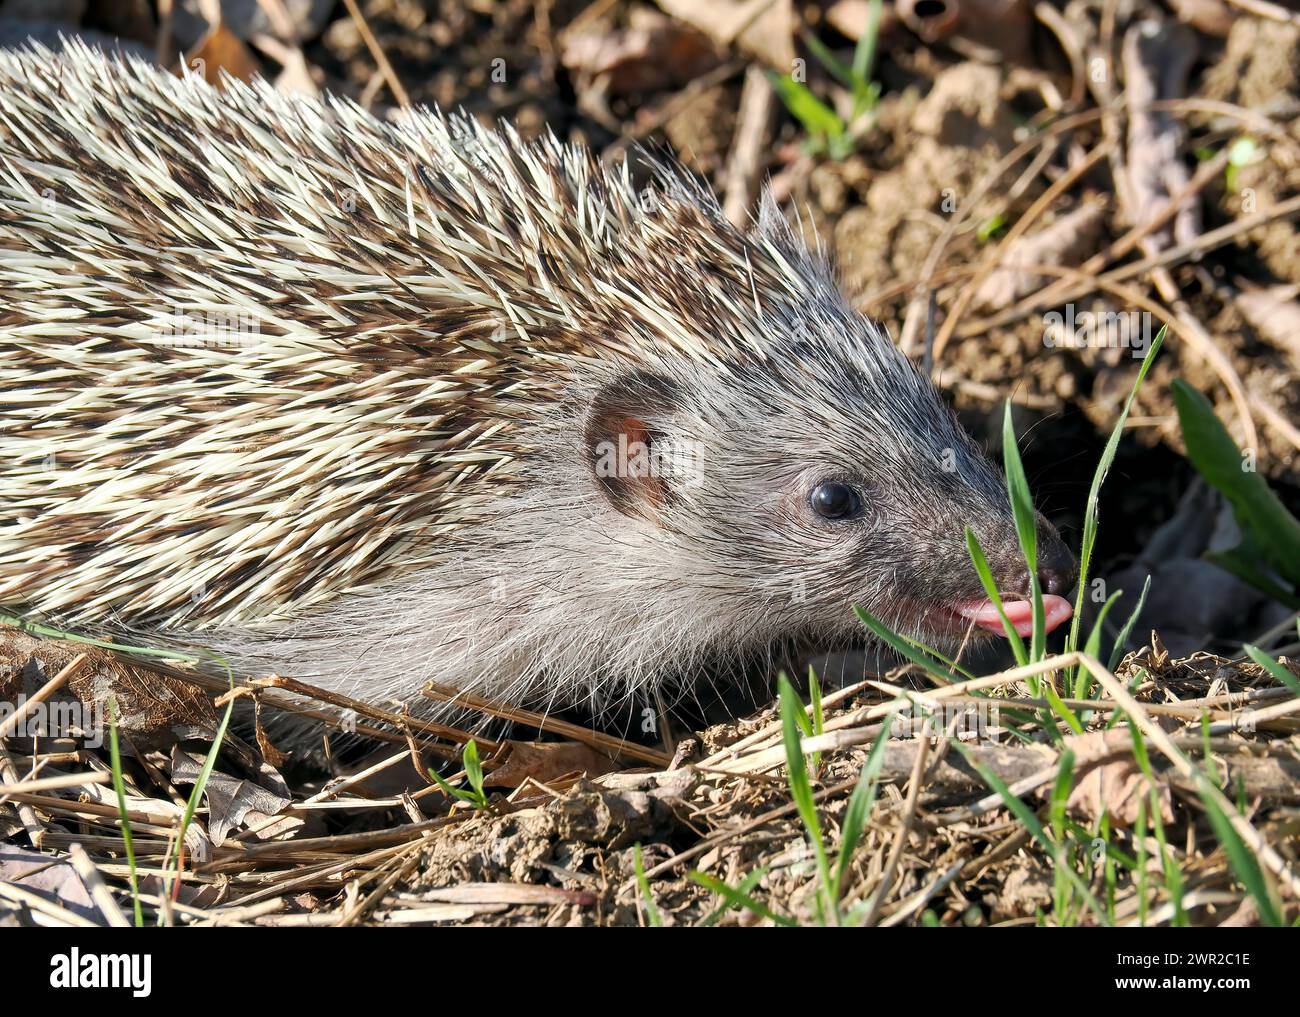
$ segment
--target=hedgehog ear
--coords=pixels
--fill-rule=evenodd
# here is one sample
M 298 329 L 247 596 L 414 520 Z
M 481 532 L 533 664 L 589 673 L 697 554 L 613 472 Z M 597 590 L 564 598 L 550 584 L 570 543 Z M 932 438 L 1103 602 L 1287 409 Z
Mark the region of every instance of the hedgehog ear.
M 592 401 L 585 426 L 585 446 L 594 481 L 616 509 L 626 515 L 656 520 L 671 498 L 673 422 L 679 407 L 677 386 L 659 375 L 638 371 L 615 379 L 600 390 Z

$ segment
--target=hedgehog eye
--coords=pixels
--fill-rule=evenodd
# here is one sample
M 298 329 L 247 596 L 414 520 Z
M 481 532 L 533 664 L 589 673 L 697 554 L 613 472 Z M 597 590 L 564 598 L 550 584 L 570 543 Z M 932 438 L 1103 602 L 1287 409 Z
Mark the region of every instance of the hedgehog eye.
M 836 520 L 847 518 L 856 514 L 861 507 L 860 497 L 852 488 L 839 482 L 826 482 L 816 486 L 810 496 L 810 504 L 814 512 L 825 519 Z

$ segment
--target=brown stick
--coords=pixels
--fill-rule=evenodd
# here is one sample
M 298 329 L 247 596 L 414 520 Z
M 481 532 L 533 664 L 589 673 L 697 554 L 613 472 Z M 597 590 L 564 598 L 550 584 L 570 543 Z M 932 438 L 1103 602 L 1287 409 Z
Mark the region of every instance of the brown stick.
M 390 89 L 400 106 L 408 109 L 411 105 L 410 98 L 397 76 L 378 41 L 373 34 L 364 16 L 354 0 L 342 0 L 356 25 L 365 45 L 371 54 Z
M 752 66 L 747 70 L 740 101 L 738 120 L 725 178 L 724 214 L 731 223 L 739 228 L 746 227 L 758 189 L 763 167 L 762 158 L 766 150 L 774 106 L 774 93 L 766 73 L 760 67 Z

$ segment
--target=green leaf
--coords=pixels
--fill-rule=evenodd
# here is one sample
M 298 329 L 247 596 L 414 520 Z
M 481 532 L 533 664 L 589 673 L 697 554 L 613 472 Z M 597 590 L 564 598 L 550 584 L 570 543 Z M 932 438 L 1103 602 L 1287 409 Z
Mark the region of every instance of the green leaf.
M 972 672 L 938 650 L 922 641 L 900 633 L 896 633 L 897 637 L 905 642 L 920 652 L 930 655 L 933 659 L 940 662 L 950 670 L 968 680 L 974 680 L 976 677 Z
M 1040 684 L 1040 688 L 1052 708 L 1076 734 L 1084 734 L 1083 726 L 1076 714 L 1062 701 L 1056 692 L 1050 680 L 1044 679 Z
M 1197 470 L 1206 481 L 1228 499 L 1245 539 L 1233 552 L 1242 564 L 1256 564 L 1261 572 L 1275 571 L 1295 587 L 1300 587 L 1300 521 L 1290 514 L 1259 473 L 1245 469 L 1242 454 L 1204 396 L 1181 380 L 1173 382 L 1173 395 L 1189 457 Z
M 1228 148 L 1228 164 L 1225 171 L 1225 184 L 1228 190 L 1236 192 L 1238 188 L 1240 170 L 1261 158 L 1262 154 L 1256 141 L 1246 135 L 1233 141 Z
M 205 790 L 225 738 L 236 701 L 233 695 L 228 701 L 212 742 L 187 800 L 173 850 L 170 858 L 175 871 L 172 889 L 175 889 L 181 878 L 181 860 L 186 833 Z M 204 651 L 205 655 L 225 666 L 230 688 L 236 688 L 233 671 L 223 658 Z
M 92 646 L 118 652 L 125 652 L 136 655 L 157 657 L 189 663 L 199 663 L 207 658 L 225 667 L 225 662 L 218 656 L 202 649 L 196 653 L 186 653 L 170 650 L 136 646 L 128 644 L 90 638 L 57 628 L 39 624 L 23 618 L 0 612 L 0 624 L 12 626 L 35 635 L 45 636 Z
M 1005 215 L 999 213 L 980 224 L 977 233 L 977 239 L 982 243 L 986 243 L 1004 230 L 1007 222 Z
M 820 684 L 814 668 L 809 665 L 809 685 L 811 721 L 811 736 L 820 736 L 824 731 L 824 709 L 822 703 Z M 820 773 L 821 753 L 813 753 L 811 758 L 814 771 Z
M 443 792 L 451 798 L 471 804 L 475 808 L 486 808 L 488 803 L 485 796 L 481 790 L 466 790 L 452 785 L 432 768 L 428 768 L 427 772 Z
M 771 80 L 776 93 L 789 110 L 810 134 L 830 139 L 836 139 L 844 133 L 845 124 L 835 111 L 820 100 L 804 85 L 788 75 L 773 75 Z
M 1134 836 L 1137 847 L 1137 855 L 1135 869 L 1137 876 L 1138 914 L 1139 926 L 1145 927 L 1149 907 L 1147 890 L 1148 878 L 1146 859 L 1146 845 L 1148 825 L 1147 820 L 1148 797 L 1140 794 L 1137 800 L 1137 815 L 1134 828 Z
M 1129 714 L 1124 714 L 1124 718 L 1129 728 L 1134 750 L 1134 757 L 1149 784 L 1154 784 L 1155 779 L 1144 737 L 1140 729 Z
M 1261 156 L 1260 150 L 1256 141 L 1248 136 L 1243 136 L 1234 140 L 1229 146 L 1229 164 L 1238 167 L 1244 167 L 1258 160 Z
M 1106 599 L 1091 630 L 1085 645 L 1085 653 L 1095 658 L 1099 656 L 1105 620 L 1114 604 L 1122 594 L 1122 590 L 1117 590 Z M 1078 668 L 1072 693 L 1075 699 L 1085 699 L 1093 679 L 1086 668 Z
M 1057 776 L 1049 802 L 1049 815 L 1055 842 L 1064 845 L 1067 831 L 1066 806 L 1073 783 L 1073 770 L 1075 759 L 1073 751 L 1066 749 L 1060 753 Z M 1061 925 L 1066 923 L 1066 912 L 1069 902 L 1069 882 L 1060 864 L 1055 867 L 1056 903 L 1057 924 Z
M 1169 849 L 1163 823 L 1160 817 L 1158 791 L 1153 786 L 1149 793 L 1152 805 L 1152 814 L 1155 834 L 1161 854 L 1161 866 L 1165 876 L 1166 889 L 1175 912 L 1173 923 L 1174 927 L 1188 927 L 1189 923 L 1183 901 L 1184 893 L 1184 882 L 1181 870 Z
M 462 761 L 468 781 L 476 793 L 483 796 L 484 778 L 484 773 L 475 741 L 471 739 L 465 746 L 462 756 Z
M 824 731 L 824 711 L 819 680 L 814 669 L 810 665 L 809 672 L 810 711 L 812 715 L 812 735 L 821 735 Z
M 801 33 L 803 40 L 815 58 L 826 70 L 846 87 L 852 89 L 855 83 L 852 69 L 837 57 L 814 33 L 805 30 Z
M 1111 924 L 1104 910 L 1075 870 L 1066 864 L 1059 846 L 1045 830 L 1032 810 L 1010 790 L 1009 786 L 994 773 L 980 763 L 976 759 L 960 741 L 950 738 L 949 744 L 960 752 L 969 764 L 1001 798 L 1006 806 L 1052 856 L 1057 866 L 1064 867 L 1065 875 L 1074 889 L 1087 904 L 1100 924 L 1107 926 Z

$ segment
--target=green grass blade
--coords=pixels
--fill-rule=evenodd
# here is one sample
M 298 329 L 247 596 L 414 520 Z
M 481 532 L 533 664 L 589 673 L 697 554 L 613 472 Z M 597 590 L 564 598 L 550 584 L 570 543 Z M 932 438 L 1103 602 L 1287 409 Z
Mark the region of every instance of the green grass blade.
M 1184 882 L 1181 872 L 1169 851 L 1162 819 L 1156 780 L 1143 735 L 1134 720 L 1126 715 L 1134 750 L 1134 756 L 1147 781 L 1150 806 L 1150 820 L 1160 853 L 1160 865 L 1165 878 L 1165 885 L 1175 912 L 1174 925 L 1184 928 L 1188 923 L 1183 901 Z
M 883 0 L 870 0 L 866 26 L 856 45 L 851 72 L 856 96 L 860 90 L 869 86 L 877 49 L 880 23 L 883 15 Z
M 199 663 L 206 659 L 219 659 L 210 654 L 194 654 L 149 647 L 144 647 L 81 636 L 61 629 L 36 623 L 20 617 L 0 612 L 0 625 L 8 625 L 29 633 L 92 646 L 118 652 L 169 659 L 187 663 Z
M 884 749 L 890 735 L 894 714 L 890 713 L 881 720 L 881 729 L 860 772 L 859 778 L 850 799 L 841 824 L 842 834 L 833 887 L 833 900 L 836 904 L 842 897 L 844 886 L 844 876 L 872 810 L 877 793 L 879 773 L 883 765 Z
M 845 124 L 836 112 L 815 96 L 806 86 L 787 75 L 772 75 L 770 79 L 778 96 L 810 135 L 831 139 L 839 138 L 844 132 Z
M 1103 846 L 1103 880 L 1106 887 L 1106 904 L 1108 917 L 1113 924 L 1116 920 L 1116 905 L 1118 886 L 1118 877 L 1115 857 L 1111 841 L 1109 812 L 1103 811 L 1098 823 L 1098 838 Z
M 853 609 L 861 621 L 871 632 L 901 655 L 919 666 L 942 685 L 952 684 L 952 676 L 944 670 L 937 661 L 916 649 L 896 634 L 867 611 L 855 605 Z
M 814 669 L 809 665 L 809 683 L 811 722 L 811 733 L 814 737 L 821 735 L 824 731 L 824 711 L 821 692 L 820 683 Z M 820 773 L 821 759 L 821 753 L 812 753 L 811 759 L 814 772 Z
M 952 672 L 968 680 L 974 680 L 977 676 L 954 660 L 920 640 L 912 638 L 902 633 L 895 633 L 898 637 L 920 652 L 930 655 L 934 659 L 940 662 Z
M 1253 661 L 1265 670 L 1296 696 L 1300 696 L 1300 680 L 1278 661 L 1274 660 L 1257 647 L 1246 643 L 1243 648 Z
M 466 743 L 462 755 L 462 761 L 466 776 L 480 806 L 487 806 L 487 797 L 484 791 L 484 773 L 476 742 L 472 739 Z
M 1076 714 L 1060 698 L 1050 680 L 1045 677 L 1040 683 L 1040 690 L 1051 706 L 1053 711 L 1060 717 L 1075 734 L 1084 734 L 1084 727 Z
M 1091 630 L 1085 646 L 1085 652 L 1095 658 L 1099 658 L 1101 641 L 1104 629 L 1104 623 L 1112 607 L 1122 594 L 1123 590 L 1117 590 L 1105 601 Z M 1092 682 L 1091 676 L 1085 667 L 1077 667 L 1073 689 L 1073 698 L 1080 699 L 1086 698 Z
M 110 758 L 112 777 L 122 829 L 122 837 L 128 866 L 129 884 L 133 900 L 134 922 L 137 928 L 143 927 L 144 923 L 141 901 L 139 894 L 137 867 L 127 805 L 119 742 L 116 698 L 111 694 L 106 698 L 109 718 Z
M 1229 819 L 1212 796 L 1198 788 L 1198 792 L 1216 837 L 1221 844 L 1235 874 L 1255 902 L 1262 921 L 1268 926 L 1280 927 L 1285 924 L 1280 910 L 1268 886 L 1255 856 L 1241 839 Z
M 175 870 L 171 891 L 175 891 L 181 877 L 181 853 L 183 849 L 185 835 L 196 811 L 214 767 L 227 731 L 234 707 L 235 701 L 232 697 L 226 707 L 212 743 L 202 765 L 186 804 L 180 826 L 172 859 Z M 233 672 L 230 676 L 231 689 L 234 688 Z
M 824 711 L 819 680 L 814 669 L 810 665 L 809 673 L 810 709 L 812 717 L 814 735 L 821 735 L 824 731 Z
M 473 792 L 454 787 L 431 767 L 426 770 L 431 778 L 447 796 L 453 799 L 472 803 L 476 800 Z
M 1008 492 L 1019 543 L 1029 571 L 1030 585 L 1030 599 L 1033 609 L 1033 628 L 1029 653 L 1029 662 L 1037 662 L 1043 658 L 1045 639 L 1045 618 L 1037 566 L 1037 515 L 1019 451 L 1012 421 L 1011 404 L 1009 399 L 1005 404 L 1002 436 L 1004 460 Z
M 1137 850 L 1135 870 L 1138 899 L 1138 918 L 1140 927 L 1146 927 L 1149 908 L 1147 885 L 1148 875 L 1146 860 L 1146 843 L 1148 827 L 1147 818 L 1147 810 L 1148 800 L 1146 796 L 1138 796 L 1137 815 L 1134 827 L 1134 834 Z
M 647 920 L 650 926 L 658 928 L 663 927 L 662 919 L 653 897 L 643 864 L 641 845 L 638 841 L 634 846 L 634 865 L 636 877 L 646 910 Z
M 734 889 L 738 896 L 747 897 L 768 871 L 766 867 L 759 867 L 744 877 Z M 729 900 L 725 900 L 723 904 L 716 908 L 702 919 L 698 924 L 699 927 L 712 927 L 728 911 L 735 905 Z
M 1067 749 L 1061 752 L 1058 767 L 1058 772 L 1049 801 L 1049 816 L 1055 842 L 1062 845 L 1065 841 L 1067 831 L 1066 806 L 1073 784 L 1074 753 Z M 1054 866 L 1054 872 L 1057 924 L 1065 924 L 1071 888 L 1061 866 Z
M 821 66 L 847 88 L 853 90 L 855 86 L 852 69 L 842 61 L 813 33 L 805 30 L 802 34 L 803 41 Z
M 963 755 L 968 763 L 1002 799 L 1006 806 L 1052 856 L 1058 865 L 1063 865 L 1062 853 L 1051 837 L 1045 830 L 1032 810 L 1011 791 L 1007 784 L 988 768 L 979 763 L 963 744 L 955 738 L 950 738 L 949 743 Z M 1064 866 L 1067 878 L 1075 890 L 1087 904 L 1100 924 L 1110 926 L 1110 921 L 1105 911 L 1076 871 L 1071 866 Z
M 1077 649 L 1090 565 L 1098 530 L 1099 492 L 1118 451 L 1119 442 L 1133 402 L 1165 338 L 1168 326 L 1162 326 L 1143 360 L 1138 375 L 1104 449 L 1094 474 L 1086 505 L 1079 559 L 1078 592 L 1076 596 L 1075 609 L 1065 647 L 1067 652 Z
M 730 886 L 719 879 L 694 869 L 688 874 L 691 880 L 724 898 L 729 905 L 744 908 L 783 927 L 797 927 L 799 923 L 791 917 L 777 914 L 744 892 Z
M 970 527 L 965 526 L 965 537 L 969 555 L 985 590 L 987 598 L 993 603 L 999 614 L 1007 637 L 1018 664 L 1024 667 L 1029 660 L 1022 638 L 1005 614 L 1001 597 L 978 539 Z
M 1174 908 L 1174 919 L 1172 924 L 1176 927 L 1187 927 L 1189 923 L 1183 901 L 1184 891 L 1184 883 L 1182 874 L 1169 849 L 1160 809 L 1160 803 L 1156 787 L 1153 782 L 1149 792 L 1153 827 L 1160 852 L 1161 867 L 1165 877 L 1166 891 Z
M 783 673 L 778 677 L 779 701 L 784 746 L 786 755 L 788 783 L 798 812 L 805 826 L 814 851 L 823 895 L 831 890 L 830 870 L 820 822 L 801 744 L 801 733 L 798 715 L 803 713 L 803 706 L 788 678 Z
M 1145 604 L 1151 586 L 1151 578 L 1149 573 L 1144 581 L 1142 590 L 1134 609 L 1117 635 L 1108 663 L 1108 669 L 1113 671 L 1122 658 L 1128 640 Z

